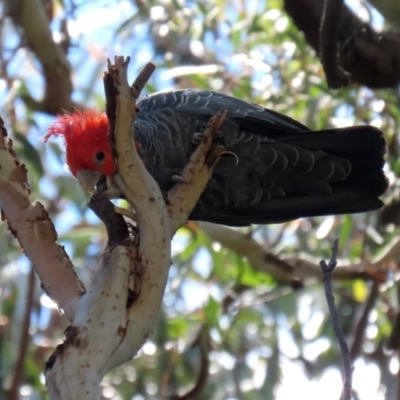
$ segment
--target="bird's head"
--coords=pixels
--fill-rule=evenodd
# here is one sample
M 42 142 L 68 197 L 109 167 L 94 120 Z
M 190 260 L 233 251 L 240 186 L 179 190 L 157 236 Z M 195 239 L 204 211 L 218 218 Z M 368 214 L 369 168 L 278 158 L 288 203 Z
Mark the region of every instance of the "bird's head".
M 109 176 L 113 174 L 116 170 L 115 164 L 108 141 L 108 119 L 104 113 L 100 113 L 94 109 L 88 109 L 83 111 L 78 111 L 58 117 L 56 121 L 51 125 L 45 137 L 45 142 L 52 136 L 61 136 L 65 139 L 66 153 L 66 162 L 72 174 L 76 177 L 81 170 L 97 171 L 104 175 Z
M 94 109 L 88 109 L 83 111 L 78 111 L 58 117 L 56 121 L 51 125 L 45 137 L 45 141 L 54 136 L 61 136 L 64 138 L 66 150 L 66 162 L 72 174 L 76 177 L 83 188 L 92 193 L 94 188 L 101 176 L 111 177 L 116 171 L 115 163 L 108 140 L 108 119 L 104 113 L 100 113 Z

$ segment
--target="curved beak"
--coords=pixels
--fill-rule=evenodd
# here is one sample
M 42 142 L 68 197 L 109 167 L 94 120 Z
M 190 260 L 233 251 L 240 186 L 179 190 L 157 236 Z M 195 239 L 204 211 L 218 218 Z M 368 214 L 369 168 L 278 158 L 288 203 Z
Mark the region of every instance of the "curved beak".
M 85 170 L 81 170 L 75 175 L 79 183 L 84 190 L 92 194 L 96 192 L 102 193 L 107 197 L 111 199 L 116 198 L 120 198 L 122 193 L 118 186 L 117 186 L 112 178 L 104 176 L 98 171 Z
M 79 183 L 83 189 L 92 194 L 92 193 L 96 192 L 96 186 L 100 180 L 102 174 L 98 171 L 85 170 L 81 170 L 77 172 L 76 177 Z

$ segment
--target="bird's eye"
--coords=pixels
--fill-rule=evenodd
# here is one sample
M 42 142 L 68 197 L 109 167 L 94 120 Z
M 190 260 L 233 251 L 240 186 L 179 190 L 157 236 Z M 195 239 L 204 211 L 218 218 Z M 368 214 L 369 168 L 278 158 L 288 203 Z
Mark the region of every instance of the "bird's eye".
M 101 152 L 97 152 L 95 155 L 95 157 L 97 161 L 101 161 L 104 160 L 105 156 L 105 153 L 100 151 Z

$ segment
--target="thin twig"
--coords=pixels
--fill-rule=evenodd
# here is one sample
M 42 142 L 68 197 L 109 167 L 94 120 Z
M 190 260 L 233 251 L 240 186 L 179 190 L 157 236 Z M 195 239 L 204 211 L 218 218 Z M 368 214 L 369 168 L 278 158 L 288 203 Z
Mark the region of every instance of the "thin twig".
M 387 345 L 388 349 L 395 350 L 398 358 L 400 354 L 400 318 L 400 312 L 398 309 L 395 320 L 392 327 L 392 331 L 388 340 Z M 396 379 L 397 383 L 397 394 L 396 399 L 400 400 L 400 370 L 399 372 L 398 370 Z M 399 285 L 397 285 L 397 295 L 398 305 L 400 301 L 400 294 Z
M 338 48 L 338 40 L 342 7 L 344 0 L 325 0 L 323 15 L 321 20 L 320 33 L 320 57 L 325 73 L 327 81 L 329 87 L 335 89 L 348 85 L 350 75 L 339 65 Z
M 209 368 L 210 360 L 209 362 L 210 343 L 210 339 L 208 327 L 204 325 L 201 328 L 193 346 L 196 345 L 199 347 L 200 355 L 200 367 L 196 382 L 193 388 L 192 387 L 189 391 L 182 395 L 174 395 L 169 398 L 172 400 L 187 400 L 194 399 L 201 393 L 205 386 L 207 382 L 209 375 Z
M 269 245 L 269 249 L 272 249 L 279 244 L 282 243 L 282 238 L 289 224 L 288 222 L 281 224 L 279 231 L 275 238 Z
M 363 313 L 359 319 L 356 323 L 356 327 L 354 335 L 353 342 L 350 349 L 350 355 L 352 361 L 359 355 L 363 342 L 364 338 L 364 334 L 368 323 L 368 318 L 371 311 L 378 297 L 379 291 L 379 282 L 373 281 L 372 287 L 369 295 L 364 307 Z
M 33 304 L 33 300 L 35 288 L 35 272 L 32 265 L 28 278 L 28 290 L 26 299 L 26 303 L 23 320 L 21 326 L 21 330 L 20 343 L 18 347 L 18 356 L 16 364 L 14 368 L 14 372 L 8 395 L 8 400 L 16 400 L 20 398 L 19 391 L 20 386 L 23 376 L 26 355 L 30 340 L 29 328 L 30 326 L 30 320 Z
M 397 395 L 396 399 L 399 400 L 400 400 L 400 369 L 397 373 Z
M 400 348 L 400 311 L 398 311 L 394 322 L 392 327 L 392 331 L 388 340 L 387 347 L 392 350 L 399 350 Z
M 154 72 L 156 68 L 154 64 L 150 63 L 147 63 L 145 67 L 143 69 L 139 74 L 131 86 L 132 90 L 132 94 L 135 99 L 139 99 L 138 98 L 142 90 L 151 76 Z
M 328 265 L 324 260 L 319 261 L 322 270 L 325 294 L 332 319 L 333 327 L 341 349 L 343 359 L 344 375 L 344 383 L 343 400 L 351 400 L 352 386 L 352 375 L 353 369 L 348 346 L 342 329 L 340 325 L 339 316 L 335 304 L 335 300 L 332 292 L 331 277 L 333 271 L 337 264 L 338 243 L 339 243 L 338 239 L 335 239 L 332 249 L 332 255 Z

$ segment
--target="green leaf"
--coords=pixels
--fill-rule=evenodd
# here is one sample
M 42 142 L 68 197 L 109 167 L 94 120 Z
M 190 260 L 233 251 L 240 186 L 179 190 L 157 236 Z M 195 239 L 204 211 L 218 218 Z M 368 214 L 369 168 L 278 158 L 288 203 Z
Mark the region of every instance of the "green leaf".
M 238 272 L 237 283 L 248 286 L 253 287 L 258 287 L 263 285 L 268 286 L 275 286 L 275 282 L 273 278 L 269 275 L 259 271 L 254 270 L 249 263 L 240 256 L 236 254 L 235 255 L 236 264 L 238 268 Z
M 345 215 L 343 218 L 344 221 L 341 226 L 339 238 L 339 248 L 344 247 L 348 241 L 353 227 L 353 220 L 349 215 Z
M 29 162 L 36 172 L 38 176 L 44 176 L 44 171 L 40 155 L 38 151 L 29 141 L 24 135 L 18 132 L 15 132 L 14 136 L 19 146 L 19 154 L 22 154 L 25 159 Z
M 209 296 L 209 300 L 207 304 L 204 309 L 206 323 L 209 328 L 213 327 L 217 327 L 219 323 L 219 316 L 220 318 L 222 308 L 221 307 L 221 303 L 216 300 L 211 296 Z

